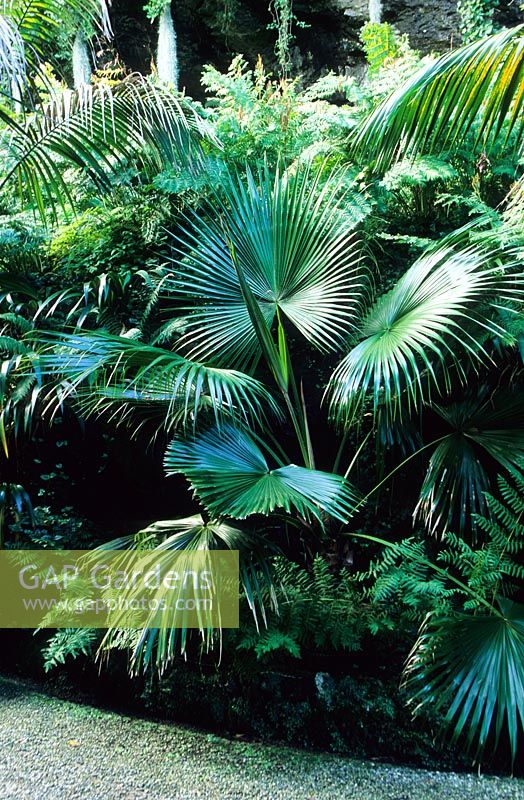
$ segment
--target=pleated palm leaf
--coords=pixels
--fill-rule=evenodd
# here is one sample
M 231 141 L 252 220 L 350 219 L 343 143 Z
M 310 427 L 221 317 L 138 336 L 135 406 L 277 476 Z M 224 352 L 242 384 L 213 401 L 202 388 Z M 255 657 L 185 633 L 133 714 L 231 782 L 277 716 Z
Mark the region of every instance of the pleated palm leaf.
M 487 466 L 493 461 L 510 471 L 521 464 L 524 453 L 524 401 L 516 385 L 514 392 L 499 389 L 491 394 L 481 389 L 474 397 L 470 396 L 446 406 L 436 405 L 432 407 L 451 430 L 437 445 L 431 457 L 414 514 L 415 519 L 421 519 L 431 533 L 443 533 L 457 525 L 459 530 L 463 531 L 474 515 L 485 511 L 484 493 L 491 487 Z
M 165 281 L 164 288 L 170 298 L 176 300 L 178 310 L 187 312 L 186 331 L 180 345 L 190 356 L 245 367 L 260 353 L 261 341 L 276 321 L 281 325 L 285 322 L 315 347 L 326 352 L 340 347 L 353 327 L 366 283 L 360 269 L 361 257 L 341 210 L 345 198 L 341 172 L 306 169 L 291 175 L 278 171 L 273 176 L 267 167 L 255 173 L 248 169 L 246 179 L 231 173 L 213 200 L 209 213 L 188 217 L 186 226 L 176 237 L 177 256 L 173 264 L 174 277 Z
M 490 739 L 496 747 L 504 730 L 508 735 L 512 760 L 516 755 L 519 738 L 524 730 L 524 606 L 502 598 L 492 613 L 481 612 L 475 615 L 461 614 L 451 618 L 430 617 L 424 626 L 407 662 L 405 673 L 405 683 L 416 710 L 426 706 L 434 710 L 444 712 L 444 721 L 451 730 L 453 741 L 463 737 L 471 750 L 480 758 Z
M 206 520 L 200 515 L 185 519 L 156 522 L 133 537 L 106 544 L 105 549 L 132 547 L 133 551 L 152 548 L 152 565 L 171 551 L 180 551 L 187 560 L 188 570 L 194 569 L 190 553 L 199 552 L 205 559 L 216 550 L 238 550 L 240 584 L 257 626 L 266 620 L 264 597 L 268 597 L 272 608 L 277 609 L 273 572 L 269 558 L 275 551 L 260 532 L 250 533 L 231 524 L 228 519 L 242 519 L 255 515 L 268 515 L 276 511 L 306 520 L 321 519 L 324 514 L 343 521 L 348 519 L 357 501 L 356 494 L 347 481 L 339 476 L 290 465 L 281 465 L 271 470 L 262 451 L 246 432 L 226 424 L 218 428 L 212 428 L 189 439 L 178 435 L 169 445 L 164 459 L 167 475 L 180 473 L 187 477 L 195 493 L 206 509 Z M 161 671 L 172 661 L 177 652 L 185 652 L 188 644 L 189 631 L 182 616 L 170 602 L 165 604 L 161 619 L 152 612 L 150 622 L 133 639 L 123 638 L 132 653 L 131 662 L 133 671 L 155 667 Z M 203 610 L 199 622 L 199 634 L 206 647 L 211 647 L 218 635 L 210 615 Z M 117 619 L 102 642 L 101 654 L 120 646 L 122 635 Z M 132 601 L 135 591 L 132 587 L 124 598 Z M 166 593 L 162 588 L 156 599 L 161 600 Z M 208 568 L 215 575 L 211 559 Z
M 377 172 L 385 171 L 397 158 L 424 153 L 437 153 L 461 146 L 470 134 L 474 137 L 474 148 L 478 151 L 488 151 L 495 142 L 507 144 L 514 135 L 517 149 L 522 152 L 524 145 L 524 25 L 519 25 L 447 53 L 420 70 L 380 105 L 362 125 L 353 142 L 353 151 L 371 161 Z
M 269 598 L 271 609 L 276 610 L 277 604 L 271 559 L 277 551 L 259 532 L 255 534 L 223 521 L 205 519 L 199 514 L 186 518 L 154 522 L 135 536 L 109 542 L 99 549 L 113 549 L 129 548 L 132 561 L 136 566 L 136 550 L 147 550 L 155 563 L 172 553 L 188 554 L 191 567 L 191 554 L 211 554 L 217 551 L 239 551 L 239 576 L 240 586 L 250 609 L 257 627 L 266 620 L 265 598 Z M 154 667 L 162 672 L 178 652 L 186 650 L 190 634 L 179 614 L 175 613 L 170 602 L 163 613 L 162 624 L 140 630 L 130 643 L 132 651 L 131 662 L 134 673 Z M 120 645 L 122 631 L 116 627 L 107 632 L 100 649 L 100 656 Z M 200 632 L 200 636 L 209 648 L 218 635 L 203 611 Z M 133 598 L 133 588 L 129 593 L 129 600 Z M 125 558 L 121 564 L 125 570 Z
M 151 346 L 134 338 L 114 336 L 101 331 L 81 334 L 59 335 L 41 335 L 38 340 L 46 346 L 37 363 L 41 375 L 59 379 L 58 390 L 62 402 L 69 394 L 78 398 L 82 407 L 91 413 L 106 409 L 114 410 L 117 417 L 119 407 L 125 415 L 136 406 L 153 409 L 153 416 L 157 416 L 157 404 L 161 410 L 161 425 L 165 431 L 176 425 L 183 427 L 196 425 L 200 413 L 209 414 L 217 423 L 225 417 L 261 422 L 267 413 L 278 414 L 278 409 L 271 395 L 257 379 L 239 371 L 210 367 L 163 348 Z
M 504 332 L 494 313 L 501 305 L 521 304 L 524 287 L 521 264 L 507 253 L 504 262 L 500 262 L 501 253 L 495 253 L 485 246 L 468 244 L 467 238 L 455 235 L 431 248 L 407 271 L 390 292 L 379 298 L 364 317 L 356 337 L 357 342 L 333 373 L 328 389 L 331 412 L 336 421 L 347 424 L 356 419 L 369 399 L 375 415 L 380 411 L 389 420 L 403 420 L 422 405 L 431 403 L 448 390 L 453 379 L 466 380 L 468 364 L 476 368 L 491 361 L 484 345 L 487 336 L 501 336 Z
M 271 470 L 263 452 L 247 433 L 227 425 L 219 429 L 211 429 L 199 434 L 192 441 L 177 437 L 168 446 L 164 462 L 167 474 L 181 473 L 187 477 L 196 495 L 214 516 L 242 519 L 257 514 L 268 515 L 277 510 L 282 510 L 290 514 L 294 512 L 306 520 L 313 518 L 321 520 L 322 512 L 343 522 L 348 520 L 357 502 L 356 493 L 345 479 L 338 475 L 278 462 L 279 466 Z

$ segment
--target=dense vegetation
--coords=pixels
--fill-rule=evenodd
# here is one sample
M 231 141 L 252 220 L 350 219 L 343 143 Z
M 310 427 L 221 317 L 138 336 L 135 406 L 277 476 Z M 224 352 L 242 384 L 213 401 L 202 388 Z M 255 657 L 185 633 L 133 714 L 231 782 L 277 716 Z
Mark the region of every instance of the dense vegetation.
M 91 548 L 115 540 L 122 549 L 239 550 L 242 591 L 241 628 L 234 631 L 188 631 L 62 630 L 41 640 L 45 669 L 124 650 L 133 676 L 163 674 L 148 684 L 147 696 L 185 716 L 205 692 L 209 720 L 266 736 L 358 752 L 415 756 L 443 728 L 478 760 L 495 750 L 514 763 L 522 743 L 524 719 L 524 401 L 523 397 L 524 317 L 524 25 L 496 31 L 492 4 L 460 3 L 464 45 L 439 56 L 421 56 L 390 24 L 372 20 L 360 32 L 367 71 L 362 79 L 329 73 L 308 84 L 295 72 L 293 41 L 300 24 L 289 1 L 270 2 L 275 50 L 274 71 L 236 55 L 226 73 L 207 64 L 201 74 L 205 103 L 181 94 L 177 42 L 169 2 L 148 2 L 146 11 L 159 33 L 153 74 L 130 73 L 115 51 L 109 9 L 100 0 L 4 2 L 0 15 L 0 443 L 0 546 L 21 548 Z M 316 706 L 303 696 L 292 705 L 278 676 L 313 677 Z M 406 702 L 423 719 L 410 743 Z M 236 3 L 224 2 L 223 14 L 235 15 Z

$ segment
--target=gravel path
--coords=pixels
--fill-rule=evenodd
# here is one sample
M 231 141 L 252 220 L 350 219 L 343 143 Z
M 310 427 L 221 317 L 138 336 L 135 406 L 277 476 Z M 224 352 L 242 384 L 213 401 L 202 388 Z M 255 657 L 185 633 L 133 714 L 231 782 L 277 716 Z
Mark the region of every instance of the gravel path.
M 524 800 L 524 781 L 432 772 L 383 765 L 333 756 L 307 753 L 292 749 L 233 741 L 174 725 L 133 718 L 80 705 L 43 695 L 25 684 L 2 678 L 0 682 L 0 796 L 5 800 L 195 800 L 343 800 L 505 800 Z

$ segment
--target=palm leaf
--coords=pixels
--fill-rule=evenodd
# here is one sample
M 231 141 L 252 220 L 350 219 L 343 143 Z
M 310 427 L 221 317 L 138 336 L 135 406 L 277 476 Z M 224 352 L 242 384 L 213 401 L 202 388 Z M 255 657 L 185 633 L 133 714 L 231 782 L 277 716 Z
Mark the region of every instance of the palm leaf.
M 224 550 L 239 551 L 239 576 L 242 589 L 258 629 L 260 613 L 264 625 L 267 619 L 264 598 L 269 598 L 270 607 L 276 610 L 277 603 L 271 558 L 275 553 L 275 548 L 267 543 L 263 537 L 216 520 L 205 521 L 199 514 L 188 518 L 155 522 L 134 536 L 107 543 L 102 548 L 111 550 L 126 547 L 133 553 L 137 549 L 152 549 L 152 558 L 171 552 L 207 552 Z M 170 663 L 179 651 L 184 652 L 189 632 L 179 625 L 179 621 L 168 617 L 159 628 L 143 628 L 134 642 L 131 661 L 133 671 L 146 670 L 153 664 L 161 671 Z M 101 651 L 110 650 L 118 644 L 120 631 L 109 630 L 101 645 Z M 212 646 L 215 633 L 211 627 L 206 627 L 204 616 L 200 633 L 208 646 Z M 168 607 L 164 614 L 172 615 L 173 611 Z
M 491 736 L 495 747 L 504 728 L 508 734 L 512 759 L 516 755 L 519 735 L 524 728 L 524 606 L 502 598 L 499 602 L 500 614 L 459 615 L 451 618 L 430 617 L 424 626 L 407 662 L 404 681 L 417 710 L 427 705 L 437 711 L 445 709 L 444 722 L 451 729 L 453 741 L 464 735 L 468 746 L 481 756 Z
M 246 180 L 234 174 L 225 179 L 209 213 L 204 216 L 199 212 L 187 218 L 185 229 L 176 236 L 177 254 L 173 278 L 164 282 L 164 287 L 188 315 L 183 343 L 191 357 L 210 359 L 223 363 L 247 364 L 256 354 L 259 346 L 255 324 L 239 281 L 240 272 L 260 310 L 260 317 L 270 329 L 277 313 L 316 347 L 325 351 L 340 347 L 352 326 L 362 291 L 362 279 L 359 275 L 359 258 L 351 233 L 344 224 L 340 209 L 344 197 L 342 175 L 335 173 L 325 176 L 308 168 L 293 175 L 278 173 L 273 177 L 267 168 L 254 175 L 248 168 Z
M 58 379 L 63 387 L 60 396 L 61 402 L 69 395 L 77 394 L 82 405 L 92 412 L 123 406 L 126 410 L 131 405 L 151 407 L 161 403 L 163 426 L 168 429 L 177 423 L 195 425 L 200 412 L 208 409 L 218 423 L 223 416 L 261 421 L 267 410 L 279 413 L 271 396 L 259 381 L 238 371 L 209 367 L 162 348 L 148 345 L 135 339 L 114 336 L 101 332 L 94 332 L 89 334 L 39 335 L 39 341 L 46 346 L 38 362 L 40 372 Z
M 321 520 L 322 512 L 342 521 L 347 521 L 356 503 L 356 494 L 347 481 L 337 475 L 291 465 L 283 465 L 271 470 L 262 451 L 247 434 L 226 424 L 219 430 L 214 428 L 199 434 L 192 441 L 177 436 L 168 446 L 164 463 L 168 475 L 179 473 L 186 476 L 196 494 L 214 516 L 242 519 L 255 514 L 267 515 L 278 509 L 289 513 L 293 511 L 308 519 L 312 517 Z
M 0 181 L 0 189 L 16 177 L 29 197 L 36 205 L 42 217 L 46 219 L 46 201 L 56 213 L 57 204 L 64 210 L 75 205 L 63 174 L 65 164 L 84 170 L 100 189 L 108 189 L 111 185 L 111 176 L 117 170 L 134 163 L 145 169 L 160 169 L 168 162 L 183 163 L 189 170 L 198 169 L 201 162 L 200 139 L 204 136 L 215 141 L 209 128 L 186 101 L 136 75 L 128 78 L 112 90 L 106 86 L 86 87 L 80 92 L 65 91 L 23 122 L 17 122 L 4 113 L 10 132 L 5 144 L 7 167 Z
M 456 246 L 456 240 L 451 239 L 429 250 L 409 269 L 390 292 L 379 298 L 362 322 L 357 343 L 335 370 L 329 385 L 332 415 L 337 421 L 345 423 L 355 418 L 369 395 L 375 414 L 382 408 L 390 419 L 401 418 L 430 400 L 433 393 L 443 392 L 449 386 L 452 375 L 464 378 L 465 361 L 477 366 L 489 358 L 482 344 L 488 334 L 500 336 L 504 330 L 490 317 L 489 308 L 495 309 L 512 300 L 519 302 L 524 288 L 523 275 L 517 262 L 502 267 L 489 250 L 479 245 Z
M 501 466 L 510 470 L 519 465 L 524 454 L 524 402 L 520 392 L 498 391 L 489 396 L 482 389 L 476 395 L 446 406 L 437 406 L 433 408 L 453 431 L 439 443 L 431 457 L 414 516 L 421 518 L 432 533 L 444 532 L 452 526 L 454 517 L 457 510 L 459 529 L 463 530 L 472 515 L 482 513 L 485 508 L 484 492 L 488 490 L 490 484 L 485 462 L 492 458 Z
M 520 25 L 450 52 L 420 70 L 376 109 L 359 130 L 353 144 L 354 153 L 373 159 L 376 171 L 385 171 L 397 158 L 424 153 L 437 153 L 460 146 L 473 130 L 475 137 L 474 149 L 488 150 L 496 142 L 505 145 L 514 133 L 521 151 L 524 144 L 522 137 L 524 129 L 524 25 Z

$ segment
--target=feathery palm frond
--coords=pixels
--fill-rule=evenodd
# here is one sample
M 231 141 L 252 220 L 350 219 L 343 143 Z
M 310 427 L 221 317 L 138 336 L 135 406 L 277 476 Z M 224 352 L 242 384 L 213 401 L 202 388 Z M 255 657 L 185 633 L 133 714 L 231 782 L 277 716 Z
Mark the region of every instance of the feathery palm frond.
M 7 167 L 0 183 L 0 189 L 15 177 L 20 181 L 23 189 L 35 203 L 45 220 L 47 201 L 55 212 L 57 205 L 65 209 L 74 204 L 64 176 L 64 164 L 85 170 L 99 187 L 109 189 L 111 173 L 130 163 L 139 163 L 143 167 L 160 169 L 167 161 L 183 163 L 190 169 L 198 166 L 201 157 L 200 141 L 203 136 L 215 141 L 210 129 L 186 101 L 134 74 L 113 89 L 106 86 L 85 87 L 79 92 L 66 91 L 25 121 L 5 120 L 11 130 L 4 143 Z
M 400 157 L 426 153 L 436 153 L 459 146 L 472 130 L 475 135 L 476 147 L 487 151 L 496 140 L 507 142 L 511 134 L 515 133 L 521 152 L 524 145 L 524 25 L 520 25 L 444 54 L 437 60 L 419 71 L 379 106 L 363 124 L 353 142 L 353 151 L 373 160 L 375 169 L 380 172 Z
M 49 59 L 56 44 L 57 36 L 69 27 L 72 34 L 76 27 L 94 28 L 99 30 L 108 38 L 111 34 L 111 27 L 106 0 L 0 0 L 0 78 L 7 76 L 11 83 L 21 84 L 25 81 L 27 64 L 33 70 L 38 70 L 41 59 Z
M 10 87 L 10 92 L 14 89 L 19 94 L 26 81 L 26 64 L 24 48 L 24 43 L 19 31 L 14 21 L 0 13 L 0 80 Z M 0 91 L 0 95 L 4 92 Z

